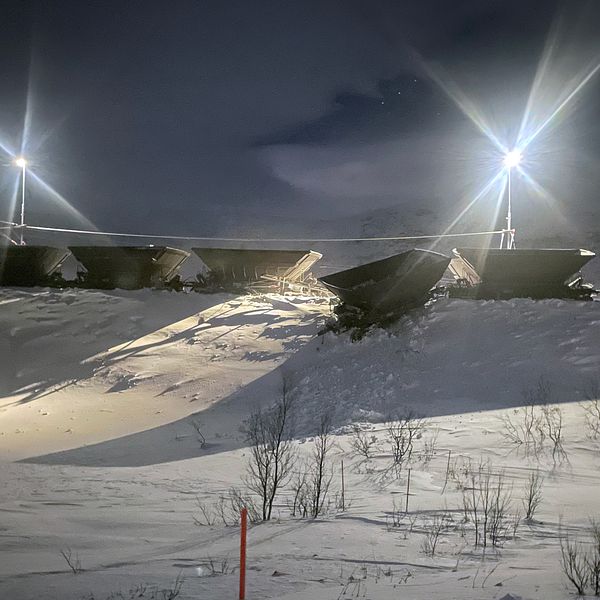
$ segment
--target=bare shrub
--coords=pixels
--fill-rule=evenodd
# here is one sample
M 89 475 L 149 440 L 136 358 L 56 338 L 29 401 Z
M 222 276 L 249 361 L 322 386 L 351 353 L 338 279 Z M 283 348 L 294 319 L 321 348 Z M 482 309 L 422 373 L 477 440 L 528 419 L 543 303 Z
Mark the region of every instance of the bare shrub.
M 548 380 L 542 375 L 536 386 L 524 392 L 526 405 L 513 411 L 512 415 L 505 414 L 501 418 L 503 426 L 502 434 L 507 441 L 518 446 L 525 446 L 527 452 L 533 451 L 536 456 L 543 450 L 546 441 L 551 442 L 552 454 L 554 459 L 566 459 L 566 453 L 563 446 L 563 412 L 561 407 L 549 404 L 552 393 L 552 387 Z
M 536 409 L 535 405 L 527 405 L 514 410 L 512 416 L 506 413 L 500 417 L 503 427 L 502 434 L 506 440 L 515 445 L 524 445 L 537 447 L 538 441 L 537 435 L 539 430 L 540 417 Z
M 588 437 L 593 440 L 600 438 L 600 380 L 595 378 L 590 380 L 583 392 L 586 402 L 580 404 L 584 411 Z
M 524 390 L 523 395 L 525 405 L 513 411 L 513 416 L 505 414 L 501 418 L 504 427 L 502 435 L 510 442 L 516 445 L 524 445 L 536 452 L 540 449 L 544 438 L 540 436 L 543 417 L 537 407 L 549 404 L 551 396 L 551 383 L 542 375 L 534 387 Z
M 146 600 L 173 600 L 180 595 L 184 580 L 180 573 L 171 587 L 167 588 L 159 588 L 156 586 L 150 586 L 146 584 L 139 584 L 131 588 L 125 592 L 121 591 L 110 593 L 104 600 L 135 600 L 139 599 Z M 95 600 L 96 597 L 92 594 L 85 597 L 85 600 Z
M 271 519 L 274 500 L 281 487 L 285 485 L 289 479 L 295 459 L 295 455 L 291 440 L 291 417 L 290 412 L 292 402 L 284 380 L 281 400 L 268 411 L 258 410 L 251 414 L 246 429 L 247 439 L 251 446 L 250 451 L 250 459 L 245 480 L 248 489 L 259 497 L 261 504 L 261 517 L 264 522 Z
M 393 506 L 392 510 L 389 515 L 386 515 L 386 523 L 388 531 L 392 528 L 398 528 L 402 525 L 405 514 L 397 505 L 395 498 L 393 501 Z
M 388 442 L 392 458 L 392 462 L 385 471 L 386 475 L 392 473 L 399 479 L 403 466 L 410 461 L 414 448 L 414 442 L 421 435 L 423 430 L 426 426 L 425 420 L 416 416 L 413 412 L 409 411 L 386 423 L 386 441 Z
M 330 507 L 329 494 L 333 473 L 328 463 L 328 456 L 332 447 L 331 424 L 330 414 L 325 414 L 321 418 L 318 434 L 314 438 L 312 451 L 309 458 L 295 474 L 291 482 L 290 488 L 292 492 L 292 498 L 287 502 L 292 517 L 309 518 L 315 519 Z M 339 498 L 334 501 L 336 507 L 339 502 Z
M 317 518 L 321 513 L 326 502 L 332 478 L 332 473 L 327 470 L 327 458 L 331 448 L 331 419 L 329 414 L 324 414 L 321 419 L 319 432 L 314 441 L 314 446 L 312 454 L 312 466 L 310 470 L 309 482 L 310 488 L 309 496 L 310 500 L 310 514 L 311 518 Z
M 495 486 L 492 486 L 492 498 L 489 517 L 489 524 L 487 528 L 488 536 L 494 547 L 501 546 L 505 540 L 509 538 L 509 533 L 518 526 L 519 516 L 514 518 L 510 515 L 512 499 L 512 490 L 506 486 L 505 481 L 504 472 L 497 475 Z
M 469 458 L 458 457 L 451 461 L 449 461 L 447 468 L 447 478 L 453 482 L 457 490 L 462 491 L 468 486 L 472 470 L 472 464 Z
M 600 596 L 600 523 L 594 519 L 590 519 L 592 539 L 592 543 L 586 557 L 586 564 L 588 571 L 589 580 L 595 596 Z
M 421 458 L 424 463 L 427 464 L 432 460 L 437 453 L 437 448 L 439 432 L 439 428 L 435 428 L 431 433 L 428 438 L 423 439 L 423 448 L 421 454 Z
M 523 507 L 525 511 L 525 519 L 529 521 L 533 520 L 535 513 L 541 502 L 543 497 L 542 493 L 543 479 L 538 469 L 530 473 L 525 490 L 525 495 L 523 499 Z
M 390 513 L 386 515 L 386 527 L 388 531 L 395 529 L 404 529 L 404 539 L 407 539 L 408 537 L 413 531 L 419 516 L 418 513 L 406 513 L 402 508 L 398 506 L 394 498 L 392 509 Z
M 199 512 L 197 515 L 192 515 L 193 520 L 195 525 L 200 526 L 211 526 L 215 525 L 217 518 L 217 514 L 214 508 L 206 503 L 207 502 L 202 501 L 197 496 L 196 501 Z
M 77 554 L 73 554 L 73 550 L 69 547 L 60 550 L 60 553 L 63 557 L 71 571 L 72 571 L 75 576 L 83 571 L 80 560 Z
M 465 520 L 473 525 L 474 533 L 474 545 L 486 547 L 489 541 L 495 546 L 499 546 L 506 539 L 511 528 L 511 520 L 510 509 L 513 491 L 506 486 L 504 472 L 494 473 L 489 463 L 480 462 L 476 468 L 471 469 L 468 475 L 468 484 L 463 489 L 463 503 L 462 508 Z
M 247 511 L 248 521 L 253 524 L 260 522 L 262 519 L 261 511 L 254 497 L 238 488 L 232 486 L 228 491 L 227 495 L 224 499 L 227 505 L 228 503 L 230 519 L 234 525 L 238 525 L 241 512 L 244 507 Z
M 365 431 L 358 425 L 354 425 L 351 433 L 350 444 L 353 454 L 361 459 L 360 463 L 369 463 L 373 458 L 377 451 L 378 441 L 376 436 Z
M 308 480 L 309 474 L 307 468 L 303 468 L 296 472 L 289 486 L 292 492 L 292 500 L 287 502 L 292 517 L 307 518 L 310 504 L 309 499 L 309 489 Z
M 564 574 L 569 581 L 574 587 L 578 595 L 585 595 L 585 591 L 589 582 L 589 568 L 587 564 L 585 548 L 580 542 L 572 540 L 566 535 L 561 535 L 560 539 L 561 557 L 561 566 Z
M 223 575 L 227 574 L 232 571 L 229 566 L 229 561 L 228 557 L 218 559 L 208 556 L 206 560 L 203 565 L 207 567 L 210 572 L 211 576 Z
M 541 407 L 542 418 L 538 427 L 540 434 L 541 444 L 545 439 L 549 439 L 552 443 L 552 454 L 555 459 L 567 457 L 563 447 L 563 413 L 561 408 L 556 406 L 545 405 Z
M 202 501 L 198 497 L 196 500 L 199 512 L 192 516 L 195 525 L 200 526 L 213 526 L 220 522 L 227 527 L 238 525 L 242 508 L 246 508 L 248 512 L 248 518 L 251 523 L 256 523 L 262 521 L 262 516 L 260 508 L 253 497 L 235 487 L 231 487 L 226 494 L 220 496 L 214 504 L 210 505 Z
M 436 550 L 440 536 L 447 527 L 448 525 L 448 516 L 446 513 L 440 514 L 438 513 L 433 516 L 432 520 L 425 525 L 425 535 L 421 544 L 421 551 L 426 555 L 431 557 L 435 556 Z

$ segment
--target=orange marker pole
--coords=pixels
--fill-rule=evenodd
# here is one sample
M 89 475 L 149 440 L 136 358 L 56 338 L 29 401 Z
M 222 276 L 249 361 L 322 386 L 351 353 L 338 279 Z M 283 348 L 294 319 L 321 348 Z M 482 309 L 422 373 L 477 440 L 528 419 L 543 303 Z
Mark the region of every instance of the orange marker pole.
M 247 525 L 247 509 L 242 507 L 241 516 L 240 548 L 240 565 L 239 578 L 240 576 L 239 585 L 239 600 L 245 600 L 245 587 L 246 565 L 246 547 Z

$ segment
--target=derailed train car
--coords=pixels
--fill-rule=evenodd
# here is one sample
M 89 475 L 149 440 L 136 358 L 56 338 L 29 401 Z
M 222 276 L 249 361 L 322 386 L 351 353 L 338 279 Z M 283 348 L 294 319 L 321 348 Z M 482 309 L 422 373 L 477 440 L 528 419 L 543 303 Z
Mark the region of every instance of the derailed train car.
M 136 289 L 152 287 L 160 287 L 168 283 L 178 274 L 178 270 L 181 265 L 188 257 L 189 253 L 183 250 L 164 246 L 146 246 L 142 247 L 122 246 L 70 246 L 69 248 L 75 257 L 83 266 L 86 271 L 80 273 L 80 287 L 99 289 Z
M 210 276 L 213 283 L 229 286 L 243 286 L 247 284 L 260 281 L 265 275 L 275 277 L 280 276 L 293 267 L 311 251 L 307 250 L 276 250 L 254 249 L 204 248 L 192 248 L 192 250 L 204 263 L 210 271 Z
M 30 245 L 8 245 L 0 247 L 0 285 L 24 287 L 41 286 L 49 285 L 52 281 L 53 275 L 57 273 L 66 258 L 70 255 L 70 251 L 66 248 Z
M 508 249 L 486 248 L 454 248 L 454 257 L 449 265 L 458 283 L 450 289 L 451 295 L 456 296 L 486 299 L 503 299 L 517 297 L 527 297 L 536 299 L 549 298 L 588 298 L 594 290 L 591 286 L 584 284 L 580 271 L 595 255 L 592 251 L 581 249 Z
M 353 309 L 361 313 L 362 317 L 367 320 L 376 320 L 387 315 L 393 315 L 423 304 L 429 299 L 430 292 L 441 279 L 450 261 L 449 257 L 443 254 L 427 250 L 413 249 L 393 256 L 319 278 L 319 280 L 327 289 L 340 298 L 345 308 Z

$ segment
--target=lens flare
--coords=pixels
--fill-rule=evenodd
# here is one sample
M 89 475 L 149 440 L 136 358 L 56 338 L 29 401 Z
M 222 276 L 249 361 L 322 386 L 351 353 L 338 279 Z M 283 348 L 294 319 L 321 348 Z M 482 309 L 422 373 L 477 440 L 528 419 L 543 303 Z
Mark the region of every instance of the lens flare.
M 574 99 L 585 86 L 596 74 L 600 69 L 600 63 L 598 63 L 584 75 L 574 78 L 578 83 L 571 85 L 570 90 L 564 98 L 547 118 L 543 121 L 541 125 L 535 129 L 533 133 L 526 137 L 522 144 L 524 148 L 531 144 L 556 118 Z
M 508 169 L 516 168 L 520 163 L 522 159 L 522 155 L 521 150 L 515 149 L 505 154 L 503 162 L 504 166 Z

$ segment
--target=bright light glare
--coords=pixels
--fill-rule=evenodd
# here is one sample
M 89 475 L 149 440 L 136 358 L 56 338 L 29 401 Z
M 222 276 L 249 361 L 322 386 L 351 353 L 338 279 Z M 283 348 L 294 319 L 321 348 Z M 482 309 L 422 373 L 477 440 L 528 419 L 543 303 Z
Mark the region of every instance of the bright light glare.
M 27 161 L 26 159 L 22 157 L 18 157 L 15 161 L 15 165 L 21 168 L 25 168 L 27 165 Z
M 517 148 L 507 153 L 504 158 L 504 165 L 509 169 L 513 168 L 518 166 L 522 159 L 522 154 Z

